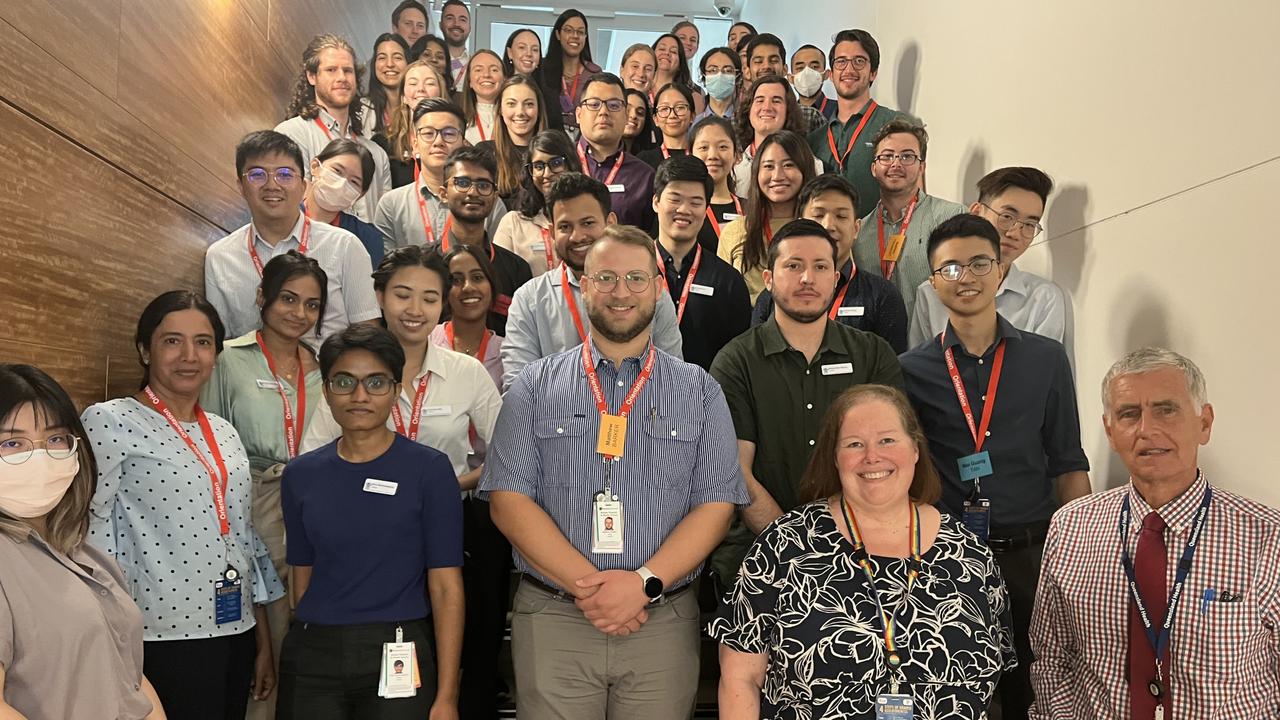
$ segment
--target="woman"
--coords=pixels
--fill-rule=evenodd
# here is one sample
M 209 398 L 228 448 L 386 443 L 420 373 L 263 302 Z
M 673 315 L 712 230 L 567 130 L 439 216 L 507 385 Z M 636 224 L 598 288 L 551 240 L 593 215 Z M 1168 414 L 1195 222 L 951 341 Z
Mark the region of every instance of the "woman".
M 940 497 L 940 486 L 919 421 L 902 391 L 881 385 L 860 385 L 843 392 L 830 407 L 802 483 L 807 503 L 777 518 L 752 544 L 739 577 L 707 632 L 720 642 L 720 716 L 749 720 L 764 718 L 878 718 L 880 699 L 895 695 L 919 708 L 914 717 L 983 719 L 1001 673 L 1016 665 L 1005 587 L 990 550 L 954 518 L 940 515 L 932 505 Z
M 744 274 L 753 304 L 764 287 L 762 272 L 767 263 L 768 248 L 776 231 L 798 215 L 797 199 L 802 186 L 813 178 L 813 155 L 803 137 L 789 130 L 782 130 L 764 138 L 746 176 L 750 184 L 746 204 L 747 216 L 733 221 L 723 228 L 717 254 Z
M 452 72 L 450 68 L 451 61 L 448 46 L 444 40 L 436 35 L 428 34 L 418 39 L 411 47 L 409 59 L 411 63 L 420 59 L 425 61 L 433 67 L 446 81 L 443 85 L 444 93 L 441 97 L 452 98 L 455 92 Z
M 144 670 L 167 712 L 175 718 L 243 719 L 251 689 L 255 699 L 266 699 L 275 685 L 275 672 L 265 606 L 285 594 L 266 547 L 252 526 L 252 483 L 248 458 L 236 429 L 221 417 L 206 413 L 197 401 L 225 340 L 223 326 L 212 305 L 193 292 L 174 290 L 158 296 L 141 312 L 134 340 L 143 370 L 142 388 L 137 394 L 91 405 L 81 418 L 97 459 L 97 487 L 92 498 L 89 541 L 114 557 L 143 616 Z
M 109 717 L 130 720 L 160 720 L 166 717 L 156 693 L 143 671 L 143 616 L 125 588 L 125 578 L 111 556 L 84 542 L 89 522 L 89 505 L 96 479 L 95 458 L 72 401 L 63 388 L 42 371 L 29 365 L 0 364 L 0 717 L 51 718 Z
M 574 145 L 562 131 L 548 130 L 539 133 L 532 141 L 523 176 L 519 210 L 507 213 L 500 222 L 494 234 L 494 243 L 515 253 L 528 263 L 535 278 L 558 264 L 546 198 L 556 178 L 565 172 L 581 172 L 581 166 Z
M 651 107 L 647 94 L 631 88 L 627 88 L 624 95 L 626 102 L 626 115 L 622 139 L 622 146 L 627 153 L 637 154 L 657 146 L 657 130 L 653 122 Z
M 292 251 L 272 259 L 265 265 L 257 299 L 261 312 L 261 329 L 226 342 L 209 382 L 201 393 L 201 407 L 231 422 L 244 444 L 253 481 L 253 526 L 270 550 L 272 562 L 281 573 L 285 572 L 285 545 L 279 481 L 285 464 L 297 456 L 304 429 L 316 406 L 323 402 L 320 372 L 314 349 L 305 341 L 317 339 L 313 332 L 325 309 L 328 279 L 317 261 Z M 273 657 L 279 658 L 280 645 L 288 625 L 289 606 L 284 598 L 267 606 Z
M 505 44 L 504 55 L 504 63 L 505 73 L 507 77 L 522 75 L 532 76 L 540 65 L 542 58 L 540 37 L 530 28 L 520 28 L 510 34 Z
M 340 438 L 289 463 L 282 478 L 284 518 L 289 538 L 290 595 L 296 606 L 296 619 L 283 642 L 278 717 L 285 720 L 385 718 L 389 720 L 456 717 L 463 614 L 461 511 L 455 478 L 446 455 L 396 434 L 387 427 L 405 360 L 401 345 L 386 329 L 356 324 L 330 337 L 321 348 L 319 359 L 330 417 L 338 418 Z
M 628 47 L 622 56 L 620 76 L 624 84 L 624 89 L 634 89 L 651 96 L 654 87 L 653 80 L 657 65 L 656 55 L 650 46 L 639 42 Z
M 692 123 L 694 102 L 692 93 L 688 86 L 680 83 L 669 83 L 661 87 L 655 97 L 654 115 L 663 141 L 658 147 L 640 153 L 638 157 L 655 168 L 664 160 L 673 156 L 680 156 L 688 154 L 688 134 Z
M 544 96 L 549 100 L 557 97 L 560 112 L 556 114 L 554 101 L 549 116 L 553 128 L 563 129 L 577 137 L 577 124 L 575 112 L 580 94 L 584 88 L 581 82 L 591 75 L 600 71 L 600 67 L 592 62 L 587 21 L 583 13 L 575 9 L 567 9 L 559 15 L 553 27 L 546 54 L 538 71 Z
M 507 79 L 503 84 L 498 99 L 497 125 L 494 137 L 489 143 L 492 147 L 498 170 L 497 182 L 499 195 L 507 206 L 511 206 L 516 195 L 520 189 L 528 154 L 528 147 L 534 136 L 548 127 L 545 104 L 537 84 L 526 75 L 519 75 Z
M 739 21 L 732 24 L 728 31 L 726 45 L 730 48 L 736 49 L 742 41 L 758 34 L 757 30 L 751 23 L 743 21 Z
M 370 61 L 371 75 L 368 85 L 369 91 L 364 99 L 371 113 L 373 122 L 364 124 L 365 127 L 372 127 L 375 135 L 387 136 L 395 109 L 401 104 L 400 97 L 402 80 L 408 63 L 409 47 L 405 40 L 400 35 L 392 33 L 384 33 L 377 38 L 373 56 Z
M 708 252 L 718 252 L 722 228 L 727 224 L 743 217 L 743 201 L 731 189 L 732 169 L 741 157 L 732 126 L 726 119 L 718 117 L 707 117 L 694 126 L 690 135 L 691 154 L 703 160 L 715 184 L 708 206 L 707 219 L 699 233 L 698 241 Z
M 467 119 L 466 140 L 472 145 L 491 139 L 494 133 L 497 100 L 505 78 L 502 60 L 495 52 L 483 49 L 478 51 L 468 60 L 462 76 L 464 85 L 461 106 Z
M 430 98 L 448 97 L 446 78 L 436 69 L 435 65 L 425 60 L 415 60 L 407 66 L 403 76 L 401 92 L 402 103 L 396 108 L 388 134 L 388 146 L 386 150 L 389 155 L 394 187 L 399 187 L 412 183 L 416 164 L 413 149 L 413 134 L 412 111 L 420 101 Z
M 374 173 L 374 160 L 369 150 L 362 144 L 346 138 L 335 138 L 312 160 L 310 166 L 312 179 L 304 193 L 304 206 L 307 216 L 351 232 L 359 238 L 375 266 L 381 260 L 383 253 L 383 234 L 373 225 L 354 216 L 349 210 L 367 191 Z
M 657 88 L 673 83 L 689 87 L 693 84 L 688 62 L 685 57 L 679 38 L 672 34 L 668 33 L 659 36 L 654 42 L 652 46 L 657 62 L 657 69 L 653 85 Z
M 677 37 L 680 41 L 686 62 L 691 62 L 696 57 L 700 42 L 700 34 L 698 28 L 693 22 L 687 20 L 678 22 L 672 29 L 671 33 Z
M 739 196 L 747 196 L 753 177 L 749 171 L 758 147 L 768 135 L 783 129 L 794 132 L 803 137 L 807 134 L 807 127 L 794 93 L 785 77 L 770 75 L 753 81 L 734 119 L 743 156 L 735 168 L 736 191 Z M 823 174 L 824 169 L 821 160 L 813 158 L 812 165 L 815 175 Z
M 501 390 L 502 366 L 500 351 L 503 338 L 487 327 L 487 317 L 492 307 L 496 283 L 494 269 L 486 254 L 478 247 L 460 244 L 443 256 L 451 274 L 451 283 L 448 296 L 448 311 L 450 319 L 436 326 L 430 337 L 432 344 L 470 356 L 482 362 L 492 378 L 496 387 Z M 476 448 L 478 456 L 483 459 L 483 450 Z
M 732 119 L 740 89 L 741 61 L 736 52 L 726 47 L 718 47 L 709 51 L 701 57 L 700 68 L 703 84 L 707 91 L 708 101 L 706 109 L 694 122 L 712 114 L 727 119 Z

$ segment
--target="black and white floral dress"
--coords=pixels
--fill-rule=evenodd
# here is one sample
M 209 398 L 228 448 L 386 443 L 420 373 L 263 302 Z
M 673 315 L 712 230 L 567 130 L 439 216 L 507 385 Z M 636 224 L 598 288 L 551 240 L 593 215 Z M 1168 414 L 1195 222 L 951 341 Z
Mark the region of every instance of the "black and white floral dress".
M 885 658 L 885 643 L 866 575 L 855 560 L 853 545 L 840 533 L 825 500 L 803 505 L 777 519 L 756 539 L 742 565 L 740 577 L 707 629 L 710 635 L 732 649 L 746 653 L 765 653 L 769 659 L 761 700 L 761 717 L 794 720 L 874 718 L 877 694 L 890 692 L 891 677 Z M 903 604 L 907 581 L 907 559 L 870 557 L 882 604 L 897 618 L 899 655 L 903 655 L 902 669 L 894 673 L 902 684 L 898 691 L 914 697 L 916 719 L 983 718 L 1001 672 L 1016 666 L 1005 586 L 989 549 L 945 513 L 937 537 L 923 557 L 922 569 Z

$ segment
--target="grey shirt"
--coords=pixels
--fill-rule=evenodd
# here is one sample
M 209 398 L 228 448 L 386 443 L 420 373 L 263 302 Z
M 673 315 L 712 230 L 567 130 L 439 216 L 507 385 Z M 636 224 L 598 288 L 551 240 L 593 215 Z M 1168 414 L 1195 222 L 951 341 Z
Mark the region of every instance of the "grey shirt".
M 415 193 L 419 185 L 409 184 L 392 190 L 384 195 L 377 208 L 373 223 L 384 235 L 384 250 L 389 253 L 397 248 L 412 245 L 426 245 L 427 235 Z M 427 216 L 430 221 L 435 244 L 442 240 L 449 213 L 448 207 L 425 187 L 421 191 L 426 199 Z M 505 205 L 500 199 L 495 199 L 494 206 L 485 222 L 485 231 L 492 235 L 507 212 Z
M 907 231 L 907 236 L 899 258 L 888 279 L 899 289 L 905 303 L 908 317 L 913 316 L 917 288 L 931 273 L 926 251 L 928 238 L 933 229 L 949 218 L 967 211 L 961 204 L 941 199 L 921 192 Z M 882 205 L 877 205 L 861 222 L 861 229 L 853 247 L 854 260 L 859 270 L 884 277 L 881 262 L 877 213 L 883 213 Z M 884 236 L 887 247 L 890 237 L 899 233 L 906 213 L 895 221 L 884 217 Z

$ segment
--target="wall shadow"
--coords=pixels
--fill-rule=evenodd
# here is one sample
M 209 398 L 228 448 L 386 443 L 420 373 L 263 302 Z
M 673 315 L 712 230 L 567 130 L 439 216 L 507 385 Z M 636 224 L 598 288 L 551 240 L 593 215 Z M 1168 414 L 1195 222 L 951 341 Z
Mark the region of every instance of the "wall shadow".
M 903 47 L 902 51 L 899 55 L 895 72 L 896 108 L 904 112 L 914 115 L 916 92 L 919 86 L 920 46 L 914 41 L 908 41 Z
M 977 182 L 989 171 L 988 164 L 987 150 L 983 144 L 971 144 L 964 153 L 959 180 L 960 197 L 956 199 L 967 207 L 978 200 Z
M 1087 222 L 1089 198 L 1087 187 L 1081 185 L 1067 185 L 1060 188 L 1051 198 L 1049 210 L 1044 221 L 1050 241 L 1048 250 L 1051 258 L 1053 279 L 1074 296 L 1080 291 L 1089 252 L 1087 243 L 1090 232 L 1085 226 Z

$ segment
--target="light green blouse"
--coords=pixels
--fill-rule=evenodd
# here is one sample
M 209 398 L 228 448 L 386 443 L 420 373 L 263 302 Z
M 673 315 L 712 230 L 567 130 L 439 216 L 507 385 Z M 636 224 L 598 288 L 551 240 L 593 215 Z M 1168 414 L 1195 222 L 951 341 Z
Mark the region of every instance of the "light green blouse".
M 284 412 L 276 382 L 283 386 L 295 414 L 297 410 L 297 395 L 294 387 L 280 379 L 273 377 L 255 337 L 255 331 L 225 342 L 223 352 L 219 355 L 213 374 L 201 394 L 201 407 L 229 421 L 239 434 L 249 458 L 251 470 L 257 472 L 289 460 L 284 430 Z M 321 373 L 316 369 L 305 375 L 305 394 L 306 402 L 304 424 L 298 439 L 299 445 L 316 407 L 323 402 Z

